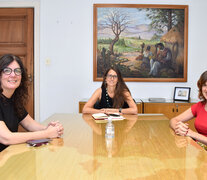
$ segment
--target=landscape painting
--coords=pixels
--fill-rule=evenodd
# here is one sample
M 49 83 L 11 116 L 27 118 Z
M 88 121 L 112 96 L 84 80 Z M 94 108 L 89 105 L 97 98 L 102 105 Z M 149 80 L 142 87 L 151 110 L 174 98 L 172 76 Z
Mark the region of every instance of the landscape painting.
M 101 81 L 104 73 L 109 67 L 118 67 L 125 81 L 159 82 L 187 82 L 187 56 L 188 34 L 188 5 L 147 5 L 125 4 L 94 4 L 94 19 L 93 70 L 93 77 L 94 81 Z

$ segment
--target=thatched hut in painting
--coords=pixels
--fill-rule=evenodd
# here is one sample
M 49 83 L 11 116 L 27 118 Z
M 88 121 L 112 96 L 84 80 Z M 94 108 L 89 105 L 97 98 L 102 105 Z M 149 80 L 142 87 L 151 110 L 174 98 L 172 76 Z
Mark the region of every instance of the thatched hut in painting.
M 183 74 L 184 60 L 184 31 L 183 26 L 175 26 L 168 32 L 164 35 L 162 37 L 160 41 L 165 43 L 165 46 L 169 48 L 171 48 L 170 49 L 172 53 L 172 65 L 176 72 L 176 73 L 181 74 Z

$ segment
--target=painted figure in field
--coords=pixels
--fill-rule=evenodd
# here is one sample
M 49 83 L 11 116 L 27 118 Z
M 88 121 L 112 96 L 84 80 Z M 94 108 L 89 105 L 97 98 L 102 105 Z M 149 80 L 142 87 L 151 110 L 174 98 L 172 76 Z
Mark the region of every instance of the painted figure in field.
M 152 60 L 153 54 L 151 51 L 151 46 L 147 46 L 146 50 L 143 52 L 143 62 L 145 62 L 146 60 L 147 64 L 150 60 L 151 58 Z
M 150 70 L 149 75 L 153 76 L 157 76 L 159 74 L 159 70 L 162 68 L 170 68 L 171 66 L 172 60 L 171 62 L 172 58 L 172 54 L 170 49 L 165 47 L 163 44 L 164 43 L 159 43 L 155 45 L 158 50 L 155 58 L 152 58 L 150 61 Z
M 148 45 L 142 54 L 142 55 L 139 56 L 135 59 L 139 60 L 139 57 L 142 62 L 141 67 L 141 68 L 145 69 L 148 68 L 149 70 L 150 66 L 150 59 L 154 58 L 153 57 L 153 54 L 151 50 L 151 46 Z

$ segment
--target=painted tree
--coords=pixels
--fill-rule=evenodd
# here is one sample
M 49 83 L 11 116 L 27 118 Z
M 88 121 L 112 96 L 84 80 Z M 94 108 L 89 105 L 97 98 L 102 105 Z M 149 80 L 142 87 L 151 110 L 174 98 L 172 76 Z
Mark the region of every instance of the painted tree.
M 104 20 L 101 27 L 105 28 L 110 28 L 115 36 L 112 40 L 109 47 L 109 50 L 111 54 L 114 54 L 114 47 L 115 43 L 119 40 L 120 34 L 126 29 L 128 24 L 129 24 L 129 19 L 127 15 L 119 10 L 115 10 L 115 9 L 111 11 L 104 17 Z
M 182 9 L 171 9 L 153 8 L 148 8 L 144 9 L 142 8 L 137 10 L 141 11 L 145 10 L 148 18 L 151 19 L 151 23 L 150 24 L 151 28 L 154 29 L 159 33 L 163 33 L 165 28 L 168 31 L 173 27 L 179 24 L 183 25 L 184 23 L 184 10 Z

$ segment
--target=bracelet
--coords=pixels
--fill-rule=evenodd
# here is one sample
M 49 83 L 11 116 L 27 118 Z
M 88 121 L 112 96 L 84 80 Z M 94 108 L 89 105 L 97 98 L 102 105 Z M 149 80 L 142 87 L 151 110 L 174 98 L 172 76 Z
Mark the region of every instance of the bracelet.
M 119 108 L 119 113 L 121 113 L 122 109 L 123 108 Z

